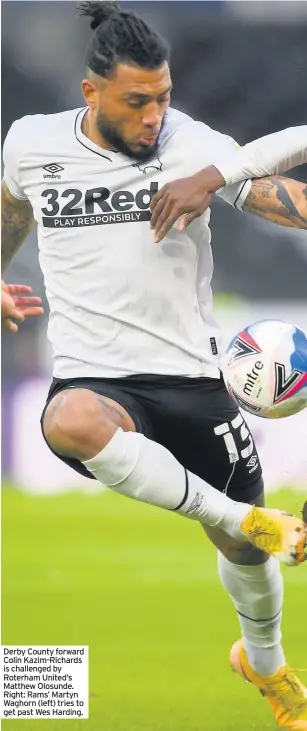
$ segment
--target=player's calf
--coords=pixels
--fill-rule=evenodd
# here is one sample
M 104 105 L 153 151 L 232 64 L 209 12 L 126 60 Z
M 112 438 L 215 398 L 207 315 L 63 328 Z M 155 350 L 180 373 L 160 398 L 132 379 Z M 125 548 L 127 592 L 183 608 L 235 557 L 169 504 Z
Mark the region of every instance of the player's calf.
M 257 566 L 264 563 L 268 560 L 268 554 L 264 552 L 245 539 L 246 540 L 239 540 L 235 539 L 217 527 L 212 527 L 207 525 L 203 525 L 204 530 L 211 541 L 222 555 L 233 565 L 246 566 Z M 263 508 L 265 504 L 263 480 L 260 476 L 258 486 L 258 496 L 252 501 L 251 510 L 253 505 Z

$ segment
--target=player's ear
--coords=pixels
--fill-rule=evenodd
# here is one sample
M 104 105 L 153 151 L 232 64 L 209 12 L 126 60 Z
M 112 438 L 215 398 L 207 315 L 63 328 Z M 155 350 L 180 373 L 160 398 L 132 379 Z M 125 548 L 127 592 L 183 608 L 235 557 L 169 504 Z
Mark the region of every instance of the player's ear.
M 83 80 L 81 86 L 83 94 L 88 106 L 92 109 L 96 109 L 97 107 L 97 88 L 95 84 L 88 79 L 84 79 L 86 80 Z

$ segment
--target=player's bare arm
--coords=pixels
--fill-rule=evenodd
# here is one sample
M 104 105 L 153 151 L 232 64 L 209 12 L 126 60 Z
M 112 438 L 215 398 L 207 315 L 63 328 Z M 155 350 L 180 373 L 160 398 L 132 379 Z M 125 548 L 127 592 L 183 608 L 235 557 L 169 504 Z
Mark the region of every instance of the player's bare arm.
M 2 272 L 4 272 L 14 256 L 28 235 L 35 226 L 35 221 L 33 215 L 32 207 L 29 201 L 17 199 L 11 194 L 6 184 L 2 180 L 1 189 L 1 205 L 2 209 L 1 216 L 1 242 Z
M 154 241 L 159 244 L 179 218 L 178 229 L 182 233 L 193 220 L 203 214 L 211 202 L 212 194 L 225 184 L 224 178 L 213 165 L 192 176 L 174 181 L 164 186 L 153 198 L 151 202 L 152 217 L 151 226 L 155 231 Z M 306 229 L 307 213 L 306 184 L 295 180 L 278 176 L 270 176 L 253 180 L 251 189 L 243 206 L 242 210 L 265 218 L 281 225 Z
M 292 179 L 276 176 L 253 180 L 251 189 L 242 207 L 243 211 L 260 216 L 268 220 L 284 226 L 307 229 L 307 185 Z
M 2 271 L 4 272 L 15 254 L 21 245 L 35 225 L 31 204 L 27 201 L 17 199 L 12 196 L 5 183 L 2 181 L 2 230 L 1 245 Z M 32 296 L 32 288 L 28 286 L 20 284 L 7 284 L 2 281 L 1 286 L 1 318 L 4 329 L 10 332 L 18 332 L 18 323 L 22 323 L 27 316 L 38 316 L 43 314 L 43 310 L 40 297 Z

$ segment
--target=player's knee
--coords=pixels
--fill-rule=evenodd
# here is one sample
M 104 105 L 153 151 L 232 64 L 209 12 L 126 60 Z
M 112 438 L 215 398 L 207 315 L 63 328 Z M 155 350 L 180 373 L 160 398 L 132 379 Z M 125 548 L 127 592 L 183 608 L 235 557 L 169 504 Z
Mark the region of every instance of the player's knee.
M 103 407 L 96 394 L 88 390 L 75 389 L 70 391 L 63 391 L 52 399 L 47 408 L 44 416 L 43 427 L 45 438 L 53 450 L 65 456 L 74 457 L 82 461 L 91 458 L 101 451 L 111 439 L 119 425 L 118 419 L 112 419 Z

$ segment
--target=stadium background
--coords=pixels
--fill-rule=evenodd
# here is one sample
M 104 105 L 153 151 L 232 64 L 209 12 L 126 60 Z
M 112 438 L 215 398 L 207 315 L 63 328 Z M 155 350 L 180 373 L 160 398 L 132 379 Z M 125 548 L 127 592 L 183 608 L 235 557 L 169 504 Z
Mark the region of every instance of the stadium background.
M 273 728 L 268 710 L 253 692 L 228 676 L 227 649 L 237 637 L 237 622 L 229 602 L 217 583 L 214 551 L 193 523 L 94 489 L 91 482 L 79 481 L 46 450 L 39 433 L 38 416 L 50 378 L 51 368 L 44 321 L 28 321 L 17 336 L 2 336 L 3 558 L 3 608 L 2 643 L 19 644 L 89 644 L 91 717 L 88 721 L 68 720 L 63 728 L 115 731 L 174 729 L 240 731 Z M 307 2 L 238 2 L 125 2 L 125 6 L 137 10 L 172 42 L 173 50 L 172 71 L 174 86 L 172 105 L 232 136 L 241 144 L 282 128 L 306 123 L 306 58 Z M 261 317 L 283 317 L 307 329 L 306 287 L 307 277 L 306 232 L 288 230 L 236 212 L 219 201 L 212 208 L 215 307 L 227 339 L 239 327 Z M 83 59 L 89 32 L 87 19 L 78 19 L 74 2 L 35 2 L 4 0 L 2 7 L 2 133 L 4 137 L 13 120 L 26 114 L 51 113 L 83 105 L 79 84 L 84 74 Z M 269 499 L 275 505 L 298 512 L 307 481 L 306 442 L 306 414 L 276 423 L 254 421 L 254 432 L 264 463 L 266 480 L 271 489 L 284 488 Z M 299 620 L 305 571 L 287 573 L 287 598 L 285 612 L 285 638 L 291 664 L 301 665 L 303 622 Z M 6 272 L 6 280 L 26 283 L 44 297 L 42 278 L 38 267 L 36 237 L 31 235 Z M 61 730 L 64 722 L 47 720 L 44 729 Z M 290 172 L 295 178 L 307 180 L 306 166 Z M 26 729 L 38 728 L 34 721 L 24 721 Z

